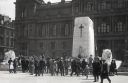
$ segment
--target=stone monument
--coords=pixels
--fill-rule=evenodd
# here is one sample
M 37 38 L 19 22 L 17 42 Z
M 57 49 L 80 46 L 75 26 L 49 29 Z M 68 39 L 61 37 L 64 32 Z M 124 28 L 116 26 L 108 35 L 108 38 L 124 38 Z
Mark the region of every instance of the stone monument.
M 75 19 L 74 26 L 75 24 L 74 28 L 73 39 L 72 57 L 78 57 L 85 58 L 89 58 L 89 57 L 91 54 L 93 58 L 94 56 L 95 49 L 94 44 L 94 35 L 93 24 L 92 20 L 88 17 L 76 17 Z
M 4 70 L 5 71 L 9 69 L 8 59 L 9 61 L 10 57 L 13 61 L 16 57 L 15 54 L 16 53 L 12 50 L 7 51 L 9 52 L 5 52 L 5 56 L 3 62 L 0 63 L 0 70 Z
M 11 58 L 13 60 L 16 58 L 15 53 L 13 50 L 9 50 L 8 52 L 5 52 L 5 56 L 3 62 L 4 64 L 8 64 L 8 62 L 10 59 Z

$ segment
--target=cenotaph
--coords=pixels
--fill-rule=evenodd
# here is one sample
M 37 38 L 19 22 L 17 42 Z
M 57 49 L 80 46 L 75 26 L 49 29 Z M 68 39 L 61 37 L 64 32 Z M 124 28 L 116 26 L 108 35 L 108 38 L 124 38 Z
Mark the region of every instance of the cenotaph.
M 88 17 L 76 17 L 75 19 L 74 26 L 73 41 L 72 56 L 73 57 L 90 58 L 89 57 L 91 54 L 92 56 L 93 57 L 94 57 L 94 53 L 95 49 L 94 44 L 94 33 L 93 24 L 92 20 Z

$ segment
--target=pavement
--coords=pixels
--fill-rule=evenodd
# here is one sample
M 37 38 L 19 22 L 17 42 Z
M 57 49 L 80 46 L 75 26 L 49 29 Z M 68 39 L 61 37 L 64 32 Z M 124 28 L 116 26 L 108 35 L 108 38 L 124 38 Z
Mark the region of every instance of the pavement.
M 51 76 L 48 74 L 44 74 L 44 76 L 37 76 L 31 75 L 28 73 L 24 73 L 18 72 L 15 74 L 12 73 L 11 75 L 8 71 L 0 71 L 0 83 L 94 83 L 93 80 L 93 76 L 91 75 L 90 74 L 88 79 L 87 80 L 85 76 L 81 76 L 77 77 L 78 76 L 71 76 L 73 77 L 69 76 L 59 76 L 61 75 L 57 76 Z M 123 72 L 125 73 L 119 73 L 119 75 L 117 76 L 110 76 L 110 78 L 112 82 L 113 83 L 128 83 L 128 77 L 127 72 Z M 108 82 L 105 78 L 104 83 L 108 83 Z M 99 82 L 94 82 L 97 83 L 101 83 Z

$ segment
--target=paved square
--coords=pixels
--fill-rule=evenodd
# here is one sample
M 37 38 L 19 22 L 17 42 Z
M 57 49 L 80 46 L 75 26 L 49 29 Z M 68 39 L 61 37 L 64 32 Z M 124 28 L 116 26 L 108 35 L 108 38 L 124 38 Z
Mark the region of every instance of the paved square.
M 78 76 L 80 77 L 75 76 L 71 77 L 72 76 L 61 76 L 63 77 L 59 76 L 51 76 L 48 74 L 43 75 L 45 76 L 40 76 L 38 77 L 37 75 L 37 77 L 33 75 L 29 75 L 28 73 L 22 73 L 18 72 L 17 74 L 10 74 L 9 72 L 5 71 L 0 71 L 0 83 L 93 83 L 93 76 L 91 76 L 90 74 L 89 79 L 85 79 L 87 78 L 84 76 Z M 112 83 L 127 83 L 128 81 L 128 76 L 126 75 L 119 75 L 117 76 L 112 76 L 110 77 L 112 81 Z M 106 80 L 104 80 L 104 83 L 108 83 L 108 81 Z M 97 82 L 95 83 L 99 83 L 101 82 Z

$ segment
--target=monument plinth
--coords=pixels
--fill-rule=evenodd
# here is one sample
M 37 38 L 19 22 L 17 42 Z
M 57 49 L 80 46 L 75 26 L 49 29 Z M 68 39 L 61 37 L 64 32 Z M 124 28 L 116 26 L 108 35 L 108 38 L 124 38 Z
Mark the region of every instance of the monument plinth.
M 75 18 L 74 26 L 75 24 L 74 28 L 73 41 L 73 45 L 72 56 L 75 57 L 79 57 L 79 56 L 83 58 L 87 58 L 91 55 L 94 56 L 94 47 L 95 49 L 94 44 L 94 35 L 93 24 L 92 20 L 88 17 L 79 17 Z

